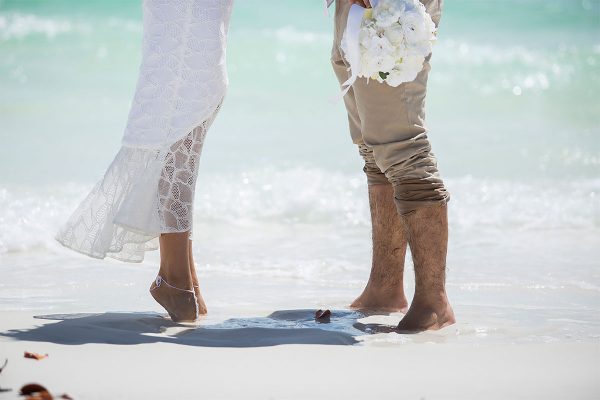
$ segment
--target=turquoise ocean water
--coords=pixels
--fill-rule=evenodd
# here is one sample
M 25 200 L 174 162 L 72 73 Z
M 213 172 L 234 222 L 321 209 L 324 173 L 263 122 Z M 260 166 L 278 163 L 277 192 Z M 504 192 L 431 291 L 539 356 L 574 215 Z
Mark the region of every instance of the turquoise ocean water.
M 547 336 L 555 339 L 599 337 L 600 291 L 600 0 L 522 0 L 516 1 L 446 0 L 438 41 L 434 50 L 426 114 L 434 150 L 452 195 L 449 289 L 463 315 L 478 315 L 480 307 L 493 307 L 497 319 L 546 320 Z M 342 102 L 332 102 L 339 90 L 329 64 L 333 20 L 323 15 L 321 0 L 236 0 L 231 26 L 228 56 L 230 87 L 223 109 L 208 136 L 201 163 L 196 207 L 196 253 L 210 299 L 220 307 L 278 302 L 283 287 L 307 307 L 323 303 L 344 306 L 368 278 L 369 230 L 365 183 L 357 151 L 350 142 Z M 0 0 L 0 306 L 4 309 L 104 309 L 119 306 L 94 295 L 113 286 L 119 273 L 130 275 L 128 294 L 132 308 L 150 308 L 143 279 L 153 279 L 152 257 L 144 268 L 84 259 L 58 247 L 51 238 L 56 229 L 109 164 L 118 149 L 136 79 L 142 30 L 139 0 L 70 1 L 62 0 Z M 260 279 L 268 298 L 250 294 L 218 301 L 232 286 L 221 282 L 243 282 L 252 278 Z M 44 275 L 46 284 L 23 287 L 28 276 Z M 72 291 L 61 289 L 59 278 L 68 272 Z M 82 291 L 93 278 L 99 284 L 95 292 Z M 483 319 L 484 330 L 494 333 L 494 321 Z

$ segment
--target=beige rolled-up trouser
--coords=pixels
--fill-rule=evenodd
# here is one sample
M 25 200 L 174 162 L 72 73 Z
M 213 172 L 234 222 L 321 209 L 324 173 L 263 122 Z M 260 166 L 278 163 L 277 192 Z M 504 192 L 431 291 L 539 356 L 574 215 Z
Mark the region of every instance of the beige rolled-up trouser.
M 395 88 L 386 84 L 364 78 L 358 78 L 344 98 L 348 116 L 351 136 L 365 162 L 364 168 L 369 185 L 382 184 L 393 184 L 396 207 L 400 214 L 408 214 L 424 206 L 446 203 L 449 199 L 449 194 L 446 190 L 437 168 L 437 162 L 432 152 L 424 122 L 425 116 L 424 110 L 428 75 L 430 69 L 430 54 L 425 61 L 423 69 L 414 81 L 405 83 Z M 350 5 L 348 0 L 336 0 L 334 43 L 332 53 L 332 66 L 341 84 L 349 78 L 348 64 L 342 55 L 340 44 L 346 25 Z M 441 0 L 421 0 L 437 26 L 441 16 Z

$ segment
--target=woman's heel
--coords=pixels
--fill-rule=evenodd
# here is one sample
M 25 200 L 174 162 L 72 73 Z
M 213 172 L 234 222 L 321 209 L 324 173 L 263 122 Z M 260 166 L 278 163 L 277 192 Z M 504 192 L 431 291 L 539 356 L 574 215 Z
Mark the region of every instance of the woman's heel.
M 191 322 L 196 321 L 199 317 L 199 311 L 198 300 L 194 290 L 191 290 L 178 288 L 170 284 L 159 275 L 152 284 L 149 290 L 152 296 L 168 313 L 171 318 L 174 322 Z

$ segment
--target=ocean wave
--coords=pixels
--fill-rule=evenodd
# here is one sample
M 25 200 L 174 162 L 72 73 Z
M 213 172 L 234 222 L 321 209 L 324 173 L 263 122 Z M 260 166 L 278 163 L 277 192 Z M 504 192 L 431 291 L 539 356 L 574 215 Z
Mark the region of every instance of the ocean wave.
M 451 217 L 457 220 L 456 227 L 468 229 L 475 227 L 503 228 L 507 227 L 523 230 L 566 229 L 600 229 L 600 204 L 597 199 L 600 194 L 600 179 L 591 179 L 567 182 L 556 180 L 541 180 L 530 183 L 488 180 L 467 177 L 447 181 L 454 200 L 450 208 Z
M 198 192 L 198 217 L 204 220 L 215 220 L 233 223 L 244 221 L 260 221 L 294 223 L 332 223 L 350 226 L 366 226 L 370 224 L 366 184 L 363 174 L 330 173 L 319 169 L 296 168 L 284 171 L 270 170 L 260 170 L 211 179 L 201 182 Z M 468 229 L 474 226 L 496 228 L 509 227 L 521 229 L 534 229 L 577 228 L 591 229 L 600 228 L 600 206 L 596 200 L 600 193 L 600 180 L 594 179 L 566 182 L 552 180 L 529 183 L 464 177 L 457 179 L 447 179 L 446 183 L 452 195 L 450 214 L 456 227 Z
M 598 83 L 599 75 L 592 73 L 600 62 L 595 46 L 582 44 L 570 46 L 559 45 L 534 48 L 523 45 L 502 46 L 498 45 L 484 45 L 473 42 L 448 39 L 441 39 L 439 44 L 435 47 L 433 62 L 436 68 L 432 78 L 439 82 L 453 83 L 458 80 L 488 96 L 505 90 L 519 96 L 526 91 L 541 92 L 549 89 L 571 85 L 575 82 L 583 82 L 582 76 Z M 485 75 L 480 78 L 474 71 L 485 71 Z M 585 86 L 591 83 L 585 81 Z
M 48 39 L 56 39 L 59 35 L 76 34 L 83 34 L 88 36 L 98 31 L 113 31 L 115 30 L 138 35 L 142 33 L 142 22 L 135 19 L 131 19 L 115 17 L 111 17 L 99 19 L 78 19 L 62 17 L 46 17 L 33 14 L 13 13 L 8 13 L 4 14 L 0 14 L 0 41 L 21 40 L 33 36 L 42 36 Z
M 208 179 L 199 183 L 199 189 L 197 194 L 199 217 L 210 220 L 224 220 L 228 222 L 261 220 L 269 222 L 278 221 L 289 223 L 316 223 L 335 220 L 348 225 L 363 225 L 368 224 L 365 176 L 336 173 L 329 173 L 319 169 L 293 168 L 284 171 L 272 169 L 262 169 L 235 174 L 223 175 L 215 179 Z
M 89 25 L 81 23 L 75 23 L 69 20 L 62 18 L 52 18 L 42 17 L 31 14 L 17 14 L 10 14 L 0 15 L 0 38 L 4 41 L 15 39 L 22 39 L 31 35 L 42 35 L 49 39 L 53 39 L 58 35 L 68 33 L 75 31 L 82 32 L 90 32 Z
M 241 173 L 201 175 L 197 186 L 195 222 L 205 224 L 229 224 L 236 225 L 253 224 L 259 231 L 261 225 L 301 225 L 368 228 L 370 221 L 365 177 L 360 174 L 333 173 L 319 169 L 293 168 L 286 170 L 260 169 Z M 468 231 L 473 229 L 535 231 L 554 229 L 575 230 L 580 229 L 596 231 L 600 228 L 600 180 L 595 179 L 567 182 L 555 181 L 524 183 L 466 178 L 446 180 L 452 196 L 449 210 L 452 229 Z M 50 246 L 56 231 L 91 188 L 91 185 L 64 184 L 38 187 L 0 187 L 0 253 L 12 252 Z

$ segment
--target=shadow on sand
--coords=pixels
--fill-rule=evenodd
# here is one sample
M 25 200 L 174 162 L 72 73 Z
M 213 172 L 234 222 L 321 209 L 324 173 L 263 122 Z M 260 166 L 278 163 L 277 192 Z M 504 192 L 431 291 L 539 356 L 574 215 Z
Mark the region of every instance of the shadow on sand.
M 292 344 L 349 345 L 358 343 L 356 337 L 366 333 L 355 328 L 356 320 L 366 316 L 362 312 L 333 310 L 330 320 L 324 323 L 315 322 L 315 310 L 282 310 L 261 318 L 233 318 L 214 325 L 195 325 L 177 324 L 157 313 L 149 312 L 111 312 L 91 314 L 60 314 L 36 316 L 37 319 L 59 321 L 54 323 L 47 323 L 28 329 L 0 332 L 0 336 L 25 341 L 48 342 L 69 345 L 96 343 L 126 345 L 163 342 L 183 345 L 207 347 L 259 347 Z

